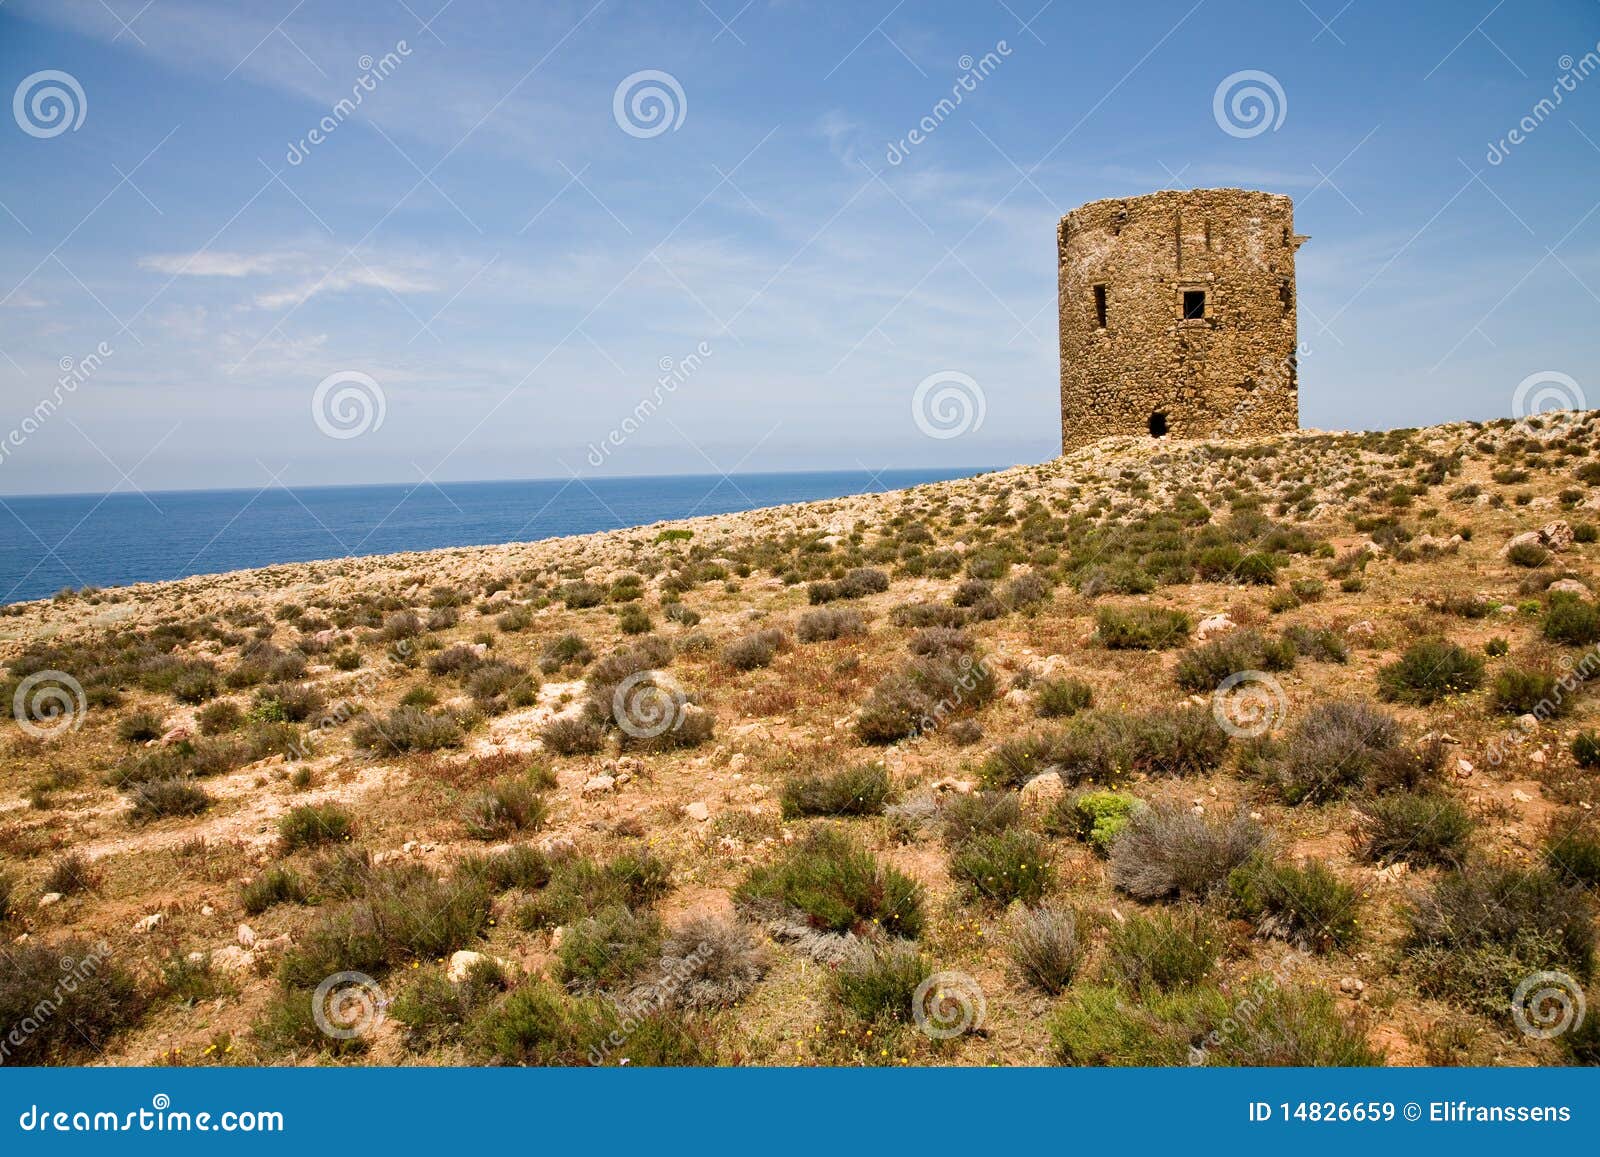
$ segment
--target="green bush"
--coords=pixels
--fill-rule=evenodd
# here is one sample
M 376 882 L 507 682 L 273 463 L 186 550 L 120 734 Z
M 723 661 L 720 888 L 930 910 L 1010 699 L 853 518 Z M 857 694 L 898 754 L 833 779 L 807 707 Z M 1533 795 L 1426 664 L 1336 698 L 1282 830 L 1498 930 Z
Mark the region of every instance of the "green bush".
M 526 779 L 506 779 L 491 784 L 470 796 L 463 810 L 463 822 L 470 837 L 484 841 L 504 839 L 517 832 L 537 829 L 545 820 L 548 810 L 546 802 L 533 783 Z
M 1555 675 L 1547 671 L 1507 667 L 1497 673 L 1492 682 L 1489 695 L 1491 708 L 1500 713 L 1518 716 L 1535 712 L 1542 716 L 1564 715 L 1571 706 Z
M 196 719 L 201 736 L 215 736 L 235 730 L 245 722 L 245 714 L 238 705 L 228 700 L 219 700 L 208 704 L 197 712 Z
M 1076 914 L 1072 910 L 1047 907 L 1028 908 L 1019 908 L 1011 922 L 1007 948 L 1014 965 L 1031 986 L 1049 995 L 1058 995 L 1072 983 L 1082 960 L 1083 946 L 1079 936 Z
M 1574 826 L 1553 836 L 1545 848 L 1545 862 L 1551 870 L 1567 882 L 1579 884 L 1589 889 L 1600 887 L 1600 833 L 1593 828 Z
M 1134 813 L 1144 806 L 1143 802 L 1129 794 L 1108 790 L 1092 790 L 1074 793 L 1059 804 L 1048 821 L 1051 832 L 1068 834 L 1091 845 L 1098 854 L 1105 856 Z
M 513 889 L 535 890 L 549 883 L 555 867 L 551 857 L 537 848 L 527 845 L 516 845 L 487 855 L 473 855 L 464 857 L 460 863 L 460 871 L 483 882 L 493 892 L 498 893 Z
M 639 910 L 652 904 L 671 889 L 671 865 L 648 850 L 623 853 L 602 864 L 587 858 L 571 858 L 554 866 L 548 884 L 517 912 L 517 921 L 525 930 L 566 924 L 614 905 Z
M 132 807 L 129 819 L 136 824 L 176 816 L 196 816 L 207 810 L 214 801 L 204 790 L 186 778 L 174 777 L 153 779 L 130 784 L 129 796 Z
M 948 846 L 955 847 L 977 836 L 998 834 L 1019 826 L 1022 820 L 1020 796 L 1016 792 L 1002 791 L 977 791 L 966 794 L 953 794 L 944 803 L 940 812 L 942 835 Z
M 162 716 L 154 711 L 142 710 L 133 712 L 119 720 L 117 730 L 118 737 L 127 743 L 143 743 L 157 739 L 165 732 L 165 724 Z
M 1176 646 L 1187 638 L 1191 629 L 1191 620 L 1186 613 L 1168 608 L 1140 605 L 1127 608 L 1102 607 L 1098 610 L 1096 637 L 1101 645 L 1109 649 L 1161 650 Z
M 875 763 L 860 763 L 831 772 L 816 772 L 794 776 L 785 783 L 782 792 L 782 815 L 787 819 L 809 816 L 862 816 L 879 814 L 894 795 L 891 780 L 883 765 Z
M 1356 888 L 1344 883 L 1320 861 L 1310 860 L 1302 866 L 1272 862 L 1263 858 L 1234 870 L 1228 879 L 1232 905 L 1238 916 L 1255 923 L 1258 933 L 1287 941 L 1304 949 L 1318 952 L 1349 948 L 1357 938 L 1357 909 L 1360 896 Z
M 264 870 L 261 874 L 241 885 L 240 892 L 241 905 L 247 915 L 258 915 L 279 903 L 307 903 L 308 895 L 304 881 L 300 875 L 292 869 L 284 866 L 273 866 Z
M 601 724 L 587 717 L 564 716 L 552 719 L 541 728 L 539 735 L 546 750 L 558 755 L 592 754 L 600 751 L 605 743 L 605 732 Z
M 42 882 L 41 891 L 68 895 L 75 895 L 96 890 L 101 882 L 101 874 L 87 857 L 79 852 L 67 852 L 51 863 Z
M 783 631 L 773 628 L 768 628 L 745 635 L 727 645 L 722 652 L 722 661 L 735 670 L 746 671 L 766 667 L 771 663 L 785 642 Z
M 390 1009 L 391 1016 L 407 1029 L 406 1042 L 413 1051 L 427 1051 L 459 1040 L 467 1023 L 494 1002 L 506 988 L 506 979 L 495 962 L 486 960 L 476 963 L 461 982 L 453 982 L 438 968 L 418 972 L 411 984 L 401 991 Z
M 923 898 L 921 886 L 894 868 L 883 865 L 842 830 L 823 826 L 786 852 L 777 864 L 755 867 L 735 891 L 735 900 L 750 907 L 798 910 L 815 927 L 826 931 L 863 933 L 875 927 L 896 935 L 916 937 L 923 928 Z
M 1248 671 L 1283 671 L 1292 668 L 1296 655 L 1294 644 L 1281 640 L 1269 640 L 1256 631 L 1246 629 L 1234 632 L 1220 639 L 1189 648 L 1179 656 L 1174 676 L 1178 686 L 1186 690 L 1203 693 L 1211 692 L 1232 675 Z
M 353 814 L 338 804 L 306 804 L 292 809 L 280 817 L 277 825 L 280 840 L 285 853 L 291 853 L 299 849 L 333 843 L 347 842 L 354 833 L 355 823 Z
M 1570 746 L 1571 754 L 1579 767 L 1588 768 L 1600 767 L 1600 733 L 1585 731 L 1576 735 Z
M 1064 727 L 1033 732 L 1001 744 L 979 769 L 980 778 L 993 787 L 1019 787 L 1043 772 L 1055 770 L 1069 786 L 1082 783 L 1116 784 L 1132 773 L 1179 776 L 1204 773 L 1217 767 L 1231 740 L 1207 706 L 1187 705 L 1132 715 L 1109 711 L 1090 711 L 1074 718 Z
M 659 917 L 647 910 L 638 914 L 621 905 L 612 905 L 570 926 L 563 937 L 558 954 L 557 976 L 572 991 L 589 991 L 618 989 L 641 975 L 655 963 L 660 953 L 663 931 Z
M 1476 824 L 1465 807 L 1448 795 L 1436 791 L 1424 793 L 1403 792 L 1374 798 L 1362 805 L 1365 818 L 1360 827 L 1362 853 L 1374 862 L 1389 863 L 1398 860 L 1418 865 L 1434 864 L 1456 866 L 1464 861 Z
M 1079 679 L 1044 679 L 1034 685 L 1035 711 L 1042 718 L 1060 718 L 1072 716 L 1090 707 L 1093 701 L 1093 690 L 1089 684 Z
M 1518 566 L 1531 569 L 1542 567 L 1551 560 L 1551 554 L 1547 549 L 1537 543 L 1525 542 L 1512 545 L 1506 553 L 1507 560 Z
M 1557 643 L 1574 646 L 1587 646 L 1600 642 L 1600 605 L 1584 600 L 1578 595 L 1566 592 L 1558 592 L 1550 596 L 1545 612 L 1543 630 L 1545 637 Z
M 1431 705 L 1450 695 L 1473 691 L 1480 685 L 1484 672 L 1483 660 L 1460 646 L 1441 638 L 1421 640 L 1407 648 L 1400 659 L 1381 668 L 1378 673 L 1379 695 L 1384 700 L 1423 706 Z
M 953 852 L 950 868 L 952 877 L 966 885 L 973 894 L 1000 905 L 1006 905 L 1017 899 L 1030 906 L 1038 903 L 1051 882 L 1052 870 L 1049 845 L 1037 835 L 1024 829 L 1014 828 L 999 833 L 974 836 L 963 843 Z
M 462 737 L 461 725 L 449 715 L 435 715 L 413 706 L 402 705 L 394 708 L 380 721 L 364 715 L 353 730 L 352 741 L 355 746 L 378 753 L 427 752 L 460 745 Z
M 1105 976 L 1130 991 L 1143 993 L 1166 992 L 1199 984 L 1214 970 L 1220 953 L 1221 934 L 1214 921 L 1203 912 L 1187 909 L 1157 910 L 1148 915 L 1134 914 L 1113 925 L 1105 950 Z
M 801 643 L 828 641 L 857 636 L 866 633 L 865 621 L 859 611 L 848 609 L 822 608 L 801 613 L 796 624 L 796 635 Z
M 830 991 L 835 1001 L 862 1020 L 873 1021 L 883 1018 L 903 1022 L 912 1020 L 916 990 L 933 971 L 913 942 L 894 940 L 882 945 L 862 946 L 846 958 L 830 976 Z
M 992 670 L 981 656 L 948 651 L 917 655 L 903 668 L 882 679 L 857 714 L 856 735 L 865 743 L 890 743 L 923 733 L 971 713 L 994 697 L 996 685 Z

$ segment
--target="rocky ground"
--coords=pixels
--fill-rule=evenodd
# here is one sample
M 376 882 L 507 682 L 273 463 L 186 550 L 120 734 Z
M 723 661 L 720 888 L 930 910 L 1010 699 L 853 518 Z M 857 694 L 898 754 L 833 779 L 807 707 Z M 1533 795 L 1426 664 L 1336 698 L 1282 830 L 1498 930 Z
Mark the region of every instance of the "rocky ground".
M 1600 626 L 1600 418 L 1577 416 L 1201 445 L 1115 438 L 1053 462 L 893 492 L 528 544 L 290 565 L 15 604 L 0 619 L 9 719 L 0 740 L 0 1029 L 0 1061 L 12 1063 L 1594 1064 L 1593 889 L 1600 880 L 1597 720 Z

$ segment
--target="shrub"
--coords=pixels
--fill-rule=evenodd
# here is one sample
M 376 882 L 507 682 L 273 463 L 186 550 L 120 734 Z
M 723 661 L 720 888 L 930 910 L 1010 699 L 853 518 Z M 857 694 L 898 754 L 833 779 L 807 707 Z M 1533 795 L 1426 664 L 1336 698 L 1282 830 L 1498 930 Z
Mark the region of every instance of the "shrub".
M 828 641 L 857 636 L 865 633 L 865 621 L 859 612 L 847 609 L 824 608 L 805 612 L 800 615 L 796 624 L 796 635 L 801 643 Z
M 10 917 L 12 909 L 12 900 L 16 887 L 16 878 L 9 872 L 0 868 L 0 925 L 4 925 Z
M 352 734 L 352 741 L 355 746 L 374 752 L 387 753 L 426 752 L 459 745 L 462 738 L 462 728 L 455 718 L 442 714 L 432 714 L 415 706 L 394 707 L 380 722 L 366 715 L 359 721 Z
M 201 736 L 214 736 L 235 730 L 245 721 L 245 713 L 234 703 L 227 700 L 220 700 L 208 704 L 197 712 L 196 719 Z
M 442 882 L 425 869 L 372 872 L 365 895 L 327 910 L 282 961 L 278 975 L 286 988 L 312 988 L 334 972 L 355 971 L 376 974 L 403 961 L 446 956 L 476 939 L 489 919 L 489 894 L 481 882 L 464 875 Z
M 517 912 L 518 924 L 528 930 L 565 924 L 613 906 L 640 909 L 650 906 L 670 889 L 671 867 L 665 860 L 648 851 L 622 853 L 604 864 L 585 858 L 571 858 L 554 866 L 548 885 Z
M 1441 637 L 1421 640 L 1407 648 L 1400 659 L 1381 668 L 1378 673 L 1379 694 L 1381 699 L 1428 707 L 1449 695 L 1473 691 L 1481 683 L 1484 671 L 1483 659 Z
M 463 809 L 463 821 L 470 837 L 484 841 L 504 839 L 516 832 L 535 829 L 543 823 L 548 810 L 544 799 L 532 783 L 524 779 L 508 779 L 491 784 L 473 795 Z
M 889 773 L 880 763 L 861 763 L 831 773 L 817 772 L 795 776 L 785 783 L 782 794 L 782 813 L 785 819 L 814 815 L 834 816 L 879 814 L 893 796 Z
M 1069 717 L 1090 707 L 1093 701 L 1093 690 L 1087 682 L 1071 678 L 1042 680 L 1034 685 L 1035 711 L 1040 717 L 1049 718 Z
M 1146 915 L 1136 913 L 1113 925 L 1106 947 L 1105 969 L 1108 978 L 1137 993 L 1164 992 L 1200 984 L 1215 968 L 1222 938 L 1213 920 L 1203 912 L 1187 910 L 1158 910 Z
M 1273 641 L 1252 630 L 1240 630 L 1214 641 L 1189 648 L 1179 656 L 1175 677 L 1178 687 L 1195 692 L 1211 692 L 1232 675 L 1249 671 L 1283 671 L 1291 668 L 1295 660 L 1295 646 L 1283 640 Z
M 393 1017 L 407 1028 L 406 1040 L 409 1047 L 418 1051 L 433 1049 L 459 1038 L 465 1024 L 493 1003 L 506 988 L 506 981 L 498 966 L 491 961 L 481 961 L 469 969 L 464 981 L 452 982 L 437 968 L 420 972 L 409 986 L 401 991 L 390 1009 Z
M 545 981 L 536 980 L 518 987 L 502 1000 L 473 1019 L 468 1030 L 477 1051 L 499 1063 L 521 1065 L 574 1065 L 584 1063 L 587 1039 L 596 1031 L 558 991 Z
M 423 625 L 419 616 L 412 610 L 402 610 L 394 613 L 385 618 L 378 633 L 379 640 L 388 643 L 392 643 L 414 638 L 422 633 Z
M 247 915 L 257 915 L 280 903 L 305 903 L 309 899 L 303 878 L 292 869 L 284 866 L 273 866 L 264 870 L 261 874 L 241 885 L 240 892 L 241 905 Z
M 466 679 L 465 689 L 472 698 L 483 704 L 498 706 L 526 707 L 536 703 L 539 685 L 536 678 L 523 668 L 513 663 L 490 661 L 476 668 Z
M 1039 836 L 1025 829 L 1013 828 L 997 833 L 974 836 L 958 846 L 952 856 L 950 868 L 952 877 L 964 883 L 973 894 L 1002 906 L 1018 899 L 1029 905 L 1037 905 L 1050 884 L 1052 876 L 1049 847 Z
M 1192 622 L 1183 612 L 1167 608 L 1141 605 L 1123 609 L 1102 606 L 1098 611 L 1096 637 L 1101 644 L 1109 649 L 1161 650 L 1175 646 L 1188 637 Z
M 1376 798 L 1363 805 L 1365 816 L 1360 828 L 1363 854 L 1374 862 L 1387 863 L 1399 860 L 1421 865 L 1438 864 L 1455 866 L 1463 862 L 1475 824 L 1469 812 L 1453 798 L 1438 792 L 1420 793 L 1402 792 Z
M 725 663 L 736 670 L 746 671 L 765 667 L 770 664 L 784 642 L 783 631 L 773 628 L 768 628 L 744 636 L 734 641 L 724 648 L 722 658 Z
M 1204 896 L 1221 885 L 1233 870 L 1248 861 L 1268 840 L 1264 829 L 1244 815 L 1215 820 L 1195 814 L 1173 803 L 1148 807 L 1133 814 L 1110 850 L 1110 877 L 1114 886 L 1141 900 L 1174 896 Z
M 344 672 L 354 671 L 360 668 L 363 662 L 361 654 L 353 648 L 345 647 L 334 653 L 330 661 L 335 669 Z
M 672 978 L 671 1003 L 682 1008 L 705 1009 L 731 1006 L 748 994 L 762 978 L 767 968 L 765 956 L 756 940 L 747 929 L 734 921 L 712 916 L 692 917 L 670 932 L 664 942 L 660 963 L 662 976 Z
M 565 716 L 552 719 L 541 728 L 539 735 L 545 749 L 559 755 L 591 754 L 600 751 L 605 741 L 605 733 L 601 724 L 589 718 L 580 716 Z
M 1029 984 L 1049 995 L 1058 995 L 1072 983 L 1081 961 L 1082 947 L 1078 934 L 1076 914 L 1070 910 L 1045 907 L 1019 909 L 1012 920 L 1007 948 L 1012 961 Z
M 640 603 L 629 603 L 622 608 L 617 617 L 619 631 L 628 635 L 639 635 L 647 633 L 653 629 L 654 624 L 645 608 Z
M 1405 945 L 1421 991 L 1505 1018 L 1514 988 L 1532 971 L 1556 969 L 1586 980 L 1592 972 L 1595 934 L 1591 904 L 1581 887 L 1566 883 L 1552 871 L 1486 862 L 1445 873 L 1426 891 L 1415 896 L 1406 914 L 1410 930 Z
M 1277 789 L 1286 802 L 1293 804 L 1321 802 L 1341 797 L 1364 785 L 1383 761 L 1393 758 L 1400 746 L 1400 724 L 1391 714 L 1361 700 L 1337 700 L 1314 704 L 1293 727 L 1282 743 L 1263 740 L 1245 757 L 1245 766 Z
M 1552 836 L 1545 849 L 1545 861 L 1550 870 L 1569 883 L 1580 884 L 1590 889 L 1600 887 L 1600 834 L 1592 828 L 1575 826 Z
M 107 955 L 103 947 L 74 938 L 47 944 L 33 942 L 7 945 L 0 974 L 0 1023 L 8 1027 L 6 1062 L 24 1065 L 58 1064 L 95 1059 L 118 1033 L 140 1022 L 146 1005 L 131 974 Z M 69 977 L 74 981 L 70 987 L 62 982 Z M 20 1031 L 27 1024 L 33 1031 Z
M 813 605 L 822 604 L 841 599 L 854 599 L 885 591 L 889 588 L 889 578 L 883 571 L 873 568 L 858 568 L 848 571 L 840 580 L 829 582 L 815 582 L 808 585 L 807 591 L 809 600 Z
M 1544 617 L 1543 631 L 1546 638 L 1558 643 L 1574 646 L 1588 646 L 1600 641 L 1600 606 L 1567 592 L 1558 592 L 1549 598 Z
M 355 826 L 354 815 L 340 805 L 328 803 L 303 805 L 292 809 L 280 817 L 277 824 L 280 841 L 285 853 L 325 844 L 347 842 L 353 834 Z
M 1550 552 L 1541 545 L 1530 542 L 1516 543 L 1508 549 L 1506 557 L 1512 564 L 1522 567 L 1532 569 L 1544 566 L 1551 558 Z
M 1109 854 L 1110 847 L 1126 826 L 1133 814 L 1144 806 L 1143 802 L 1130 794 L 1109 790 L 1091 790 L 1076 793 L 1061 801 L 1050 818 L 1048 826 L 1052 831 L 1071 835 L 1077 839 L 1088 843 L 1102 856 Z
M 165 731 L 164 719 L 158 712 L 142 710 L 130 713 L 118 721 L 117 732 L 119 738 L 128 743 L 143 743 L 159 738 Z
M 1578 766 L 1585 768 L 1600 767 L 1600 733 L 1592 732 L 1580 732 L 1574 738 L 1570 746 L 1571 753 Z
M 101 875 L 88 858 L 80 852 L 68 852 L 53 861 L 47 871 L 41 886 L 42 892 L 52 892 L 64 895 L 73 895 L 91 891 L 97 888 L 101 881 Z
M 858 736 L 866 743 L 889 743 L 925 732 L 944 722 L 975 710 L 993 697 L 996 689 L 993 674 L 984 658 L 949 651 L 916 656 L 905 668 L 882 679 L 858 713 L 855 726 Z
M 457 643 L 436 652 L 429 656 L 425 665 L 429 673 L 435 676 L 464 676 L 469 674 L 487 661 L 477 648 L 464 643 Z
M 750 907 L 799 911 L 812 926 L 825 931 L 863 933 L 876 926 L 892 934 L 916 937 L 923 927 L 923 898 L 921 886 L 894 868 L 883 865 L 842 830 L 822 826 L 784 854 L 779 863 L 754 868 L 736 890 L 734 899 Z
M 1300 948 L 1318 952 L 1351 947 L 1357 936 L 1357 906 L 1360 896 L 1356 888 L 1344 883 L 1320 861 L 1311 860 L 1300 866 L 1260 858 L 1233 871 L 1228 879 L 1232 905 L 1239 916 L 1254 923 L 1259 934 L 1290 942 Z
M 998 834 L 1016 827 L 1021 823 L 1021 807 L 1019 794 L 1007 791 L 980 791 L 967 794 L 952 795 L 945 803 L 941 812 L 943 838 L 950 846 L 955 847 L 974 837 Z
M 1565 714 L 1571 705 L 1559 684 L 1558 677 L 1547 671 L 1508 667 L 1497 673 L 1491 684 L 1489 699 L 1491 707 L 1500 713 L 1518 716 L 1534 712 L 1551 716 Z
M 539 661 L 540 670 L 547 674 L 553 674 L 569 667 L 577 668 L 586 665 L 592 660 L 592 652 L 581 636 L 574 633 L 566 633 L 553 640 L 541 653 Z
M 459 866 L 462 873 L 483 882 L 492 892 L 499 893 L 515 888 L 532 891 L 548 884 L 553 874 L 554 866 L 551 856 L 530 845 L 517 845 L 491 854 L 464 857 Z
M 655 962 L 660 950 L 663 932 L 659 918 L 651 912 L 636 913 L 624 906 L 616 905 L 602 909 L 595 915 L 579 921 L 568 928 L 559 948 L 557 974 L 570 991 L 588 991 L 617 989 L 640 975 Z
M 914 943 L 898 940 L 882 945 L 861 945 L 839 965 L 830 978 L 831 993 L 836 1001 L 862 1020 L 871 1021 L 883 1018 L 904 1022 L 912 1018 L 917 990 L 933 971 Z
M 207 810 L 214 801 L 203 789 L 182 777 L 152 779 L 130 785 L 129 795 L 132 806 L 129 818 L 136 823 L 150 822 L 157 819 L 178 816 L 195 816 Z

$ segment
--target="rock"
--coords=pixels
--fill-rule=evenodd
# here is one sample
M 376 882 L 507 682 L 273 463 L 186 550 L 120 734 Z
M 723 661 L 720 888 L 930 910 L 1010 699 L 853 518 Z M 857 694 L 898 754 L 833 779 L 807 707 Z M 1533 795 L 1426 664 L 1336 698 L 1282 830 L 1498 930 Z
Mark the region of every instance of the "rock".
M 1196 640 L 1202 642 L 1219 635 L 1235 629 L 1237 625 L 1229 616 L 1224 613 L 1220 613 L 1203 618 L 1197 626 L 1195 636 Z
M 1024 706 L 1028 704 L 1031 698 L 1030 694 L 1026 689 L 1020 688 L 1014 688 L 1006 693 L 1004 697 L 1005 701 L 1013 705 Z
M 1511 793 L 1512 798 L 1515 802 L 1522 803 L 1527 803 L 1532 802 L 1533 797 L 1527 793 L 1519 789 L 1514 789 Z
M 48 892 L 41 895 L 38 900 L 38 907 L 48 907 L 58 903 L 63 899 L 63 894 L 58 892 Z
M 139 933 L 143 933 L 152 931 L 164 923 L 164 915 L 158 912 L 143 917 L 135 923 L 134 930 Z
M 741 752 L 732 754 L 729 763 L 730 770 L 737 772 L 742 771 L 747 765 L 749 761 L 748 756 Z
M 1358 1000 L 1366 988 L 1364 982 L 1358 978 L 1348 976 L 1342 978 L 1339 983 L 1339 988 L 1342 993 Z
M 1565 593 L 1574 595 L 1586 601 L 1593 602 L 1595 597 L 1592 591 L 1582 582 L 1572 579 L 1560 579 L 1550 584 L 1547 590 L 1549 594 Z
M 185 959 L 187 963 L 194 965 L 201 965 L 207 963 L 207 954 L 202 951 L 193 951 L 185 955 Z
M 563 835 L 549 835 L 540 840 L 537 846 L 540 852 L 551 859 L 566 859 L 576 854 L 576 845 L 570 837 Z
M 1376 636 L 1376 626 L 1369 620 L 1361 620 L 1349 625 L 1346 629 L 1346 635 L 1369 638 Z
M 163 733 L 158 742 L 163 746 L 170 746 L 191 740 L 194 736 L 192 731 L 188 726 L 178 725 Z
M 247 924 L 240 923 L 236 931 L 236 940 L 239 945 L 245 948 L 252 948 L 256 944 L 257 936 L 254 930 Z
M 461 983 L 467 980 L 473 969 L 485 964 L 493 965 L 503 973 L 515 972 L 515 966 L 509 961 L 483 953 L 471 950 L 458 950 L 449 957 L 446 970 L 446 978 L 453 983 Z
M 932 786 L 932 790 L 936 793 L 952 793 L 964 795 L 970 794 L 974 789 L 974 783 L 969 780 L 965 780 L 952 777 L 946 777 L 935 782 Z
M 1533 713 L 1527 713 L 1518 717 L 1518 725 L 1524 732 L 1531 733 L 1537 730 L 1539 726 L 1539 720 Z
M 200 912 L 201 916 L 209 917 L 215 915 L 215 910 L 211 905 L 207 904 L 201 907 Z
M 312 637 L 314 643 L 323 646 L 331 646 L 338 640 L 340 632 L 337 628 L 327 628 L 315 632 Z
M 292 937 L 287 933 L 283 933 L 273 937 L 258 940 L 254 949 L 256 955 L 280 953 L 287 950 L 292 944 Z
M 1033 814 L 1041 814 L 1049 810 L 1066 795 L 1066 787 L 1059 773 L 1051 771 L 1032 778 L 1021 788 L 1020 801 L 1023 812 Z
M 702 801 L 694 801 L 684 806 L 682 810 L 686 817 L 697 822 L 707 822 L 710 818 L 710 812 L 707 804 Z
M 608 775 L 597 775 L 586 781 L 581 790 L 585 798 L 605 794 L 614 791 L 616 783 L 615 777 Z
M 255 960 L 254 953 L 237 945 L 227 945 L 213 951 L 210 956 L 211 966 L 220 971 L 230 973 L 247 971 L 253 968 Z
M 1529 753 L 1528 758 L 1530 762 L 1539 765 L 1546 763 L 1546 753 L 1541 749 L 1537 749 Z
M 1559 519 L 1543 525 L 1538 533 L 1543 544 L 1552 551 L 1565 551 L 1574 544 L 1574 531 L 1567 521 Z

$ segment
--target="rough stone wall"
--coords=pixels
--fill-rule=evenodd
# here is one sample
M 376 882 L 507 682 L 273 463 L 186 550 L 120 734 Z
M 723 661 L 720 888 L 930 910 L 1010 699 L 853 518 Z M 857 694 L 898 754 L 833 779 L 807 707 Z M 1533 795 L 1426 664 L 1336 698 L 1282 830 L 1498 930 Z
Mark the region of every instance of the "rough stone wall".
M 1133 198 L 1095 201 L 1066 214 L 1058 226 L 1062 436 L 1063 452 L 1112 435 L 1165 433 L 1174 438 L 1239 437 L 1297 429 L 1295 249 L 1306 239 L 1294 233 L 1290 197 L 1238 188 L 1160 192 Z

